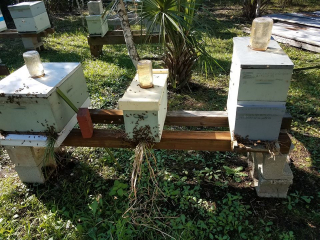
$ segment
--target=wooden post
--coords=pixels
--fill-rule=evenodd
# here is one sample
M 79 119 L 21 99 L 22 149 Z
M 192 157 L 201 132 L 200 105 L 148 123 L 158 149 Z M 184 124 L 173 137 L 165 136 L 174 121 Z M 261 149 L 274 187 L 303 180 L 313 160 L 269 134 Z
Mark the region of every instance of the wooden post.
M 103 45 L 90 45 L 90 50 L 91 54 L 93 57 L 98 58 L 102 53 L 102 51 Z
M 93 134 L 93 126 L 89 110 L 87 109 L 89 108 L 80 108 L 77 114 L 77 118 L 82 135 L 83 138 L 91 138 Z

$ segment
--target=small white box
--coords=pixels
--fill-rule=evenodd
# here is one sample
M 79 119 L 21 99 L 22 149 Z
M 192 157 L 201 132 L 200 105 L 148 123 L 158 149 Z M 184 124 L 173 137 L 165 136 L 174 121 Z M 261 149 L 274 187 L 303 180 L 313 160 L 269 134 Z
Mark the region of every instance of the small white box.
M 252 140 L 266 140 L 273 141 L 278 139 L 282 121 L 286 109 L 285 106 L 285 102 L 264 102 L 244 101 L 232 102 L 234 103 L 228 102 L 227 108 L 229 125 L 231 136 L 233 140 L 238 136 Z
M 153 70 L 153 82 L 154 86 L 153 88 L 145 89 L 139 87 L 138 76 L 136 75 L 130 86 L 129 86 L 124 95 L 119 101 L 119 109 L 123 110 L 123 113 L 126 133 L 129 139 L 136 138 L 135 133 L 140 134 L 148 125 L 150 131 L 148 136 L 152 138 L 154 142 L 160 142 L 161 138 L 167 111 L 167 76 L 168 78 L 167 70 L 160 74 L 158 70 Z
M 18 32 L 33 32 L 37 33 L 41 32 L 46 29 L 51 27 L 48 15 L 45 11 L 44 13 L 38 15 L 34 17 L 28 18 L 19 18 L 13 19 Z
M 44 2 L 40 1 L 36 1 L 32 2 L 24 2 L 17 4 L 13 5 L 9 5 L 8 8 L 13 19 L 20 18 L 31 18 L 39 15 L 45 12 L 46 12 Z
M 89 14 L 90 15 L 101 15 L 103 12 L 103 8 L 102 1 L 90 1 L 87 3 Z
M 86 16 L 87 23 L 88 27 L 89 34 L 92 35 L 97 35 L 102 37 L 107 33 L 108 29 L 108 20 L 106 15 L 102 17 L 102 15 L 93 15 L 89 16 Z
M 273 101 L 275 102 L 286 101 L 288 91 L 291 79 L 291 77 L 294 65 L 290 59 L 284 52 L 275 40 L 271 40 L 268 49 L 265 51 L 254 51 L 249 47 L 250 41 L 250 37 L 237 37 L 233 39 L 234 43 L 232 63 L 230 75 L 229 90 L 229 95 L 233 95 L 239 101 Z
M 43 63 L 45 76 L 40 78 L 31 78 L 25 65 L 24 66 L 0 81 L 0 126 L 3 131 L 20 132 L 44 132 L 53 127 L 56 132 L 61 132 L 75 115 L 74 110 L 57 94 L 56 89 L 59 88 L 77 108 L 81 107 L 84 102 L 89 98 L 88 90 L 82 68 L 80 63 Z
M 0 32 L 6 30 L 7 28 L 4 18 L 0 9 Z

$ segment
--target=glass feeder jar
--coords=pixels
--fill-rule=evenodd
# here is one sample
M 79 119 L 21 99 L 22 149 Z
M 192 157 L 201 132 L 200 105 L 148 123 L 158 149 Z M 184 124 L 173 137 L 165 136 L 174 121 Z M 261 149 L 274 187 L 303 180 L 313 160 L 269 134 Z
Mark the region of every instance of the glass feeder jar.
M 34 78 L 38 78 L 44 76 L 44 69 L 38 52 L 36 51 L 28 51 L 22 54 L 27 68 L 31 77 Z
M 153 86 L 153 80 L 152 65 L 152 61 L 150 60 L 142 60 L 138 62 L 137 66 L 138 78 L 139 84 L 141 88 L 152 88 Z
M 251 47 L 253 50 L 264 51 L 266 50 L 270 41 L 271 35 L 272 33 L 273 21 L 271 18 L 267 17 L 260 17 L 254 19 L 252 25 L 250 43 Z

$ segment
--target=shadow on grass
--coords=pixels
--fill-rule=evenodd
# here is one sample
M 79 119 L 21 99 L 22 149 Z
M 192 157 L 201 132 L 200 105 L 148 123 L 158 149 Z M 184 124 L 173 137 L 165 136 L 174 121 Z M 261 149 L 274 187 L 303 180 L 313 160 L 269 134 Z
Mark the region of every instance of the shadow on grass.
M 30 184 L 29 186 L 37 197 L 46 207 L 50 211 L 57 214 L 66 221 L 70 221 L 77 228 L 79 235 L 87 239 L 96 239 L 99 233 L 107 233 L 122 215 L 126 205 L 121 201 L 127 201 L 127 197 L 113 196 L 109 196 L 109 192 L 115 180 L 106 179 L 86 163 L 74 158 L 62 161 L 56 172 L 44 185 L 35 187 Z
M 221 88 L 217 88 L 210 86 L 193 82 L 190 82 L 189 87 L 186 87 L 182 90 L 178 92 L 169 92 L 169 98 L 168 96 L 169 106 L 169 111 L 180 110 L 191 110 L 214 111 L 221 111 L 225 110 L 225 108 L 227 101 L 227 91 Z

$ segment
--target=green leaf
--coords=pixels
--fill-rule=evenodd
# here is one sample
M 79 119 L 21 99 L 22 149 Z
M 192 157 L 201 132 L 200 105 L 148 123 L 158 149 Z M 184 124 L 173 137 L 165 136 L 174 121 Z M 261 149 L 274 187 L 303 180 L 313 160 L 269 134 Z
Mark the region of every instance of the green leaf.
M 122 188 L 121 188 L 117 190 L 117 194 L 121 197 L 122 197 L 124 193 Z
M 94 216 L 95 216 L 98 208 L 98 203 L 95 199 L 89 206 L 89 207 L 92 211 Z
M 186 218 L 184 214 L 183 213 L 180 217 L 183 223 L 184 224 L 185 224 L 185 220 Z

